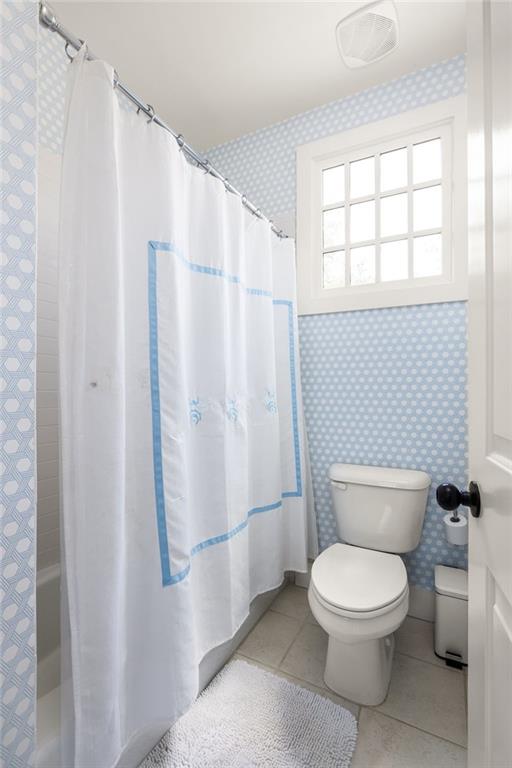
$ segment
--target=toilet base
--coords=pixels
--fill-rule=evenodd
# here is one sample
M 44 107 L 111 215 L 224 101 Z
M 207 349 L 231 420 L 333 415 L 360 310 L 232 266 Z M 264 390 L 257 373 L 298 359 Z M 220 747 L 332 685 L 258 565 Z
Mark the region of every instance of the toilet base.
M 327 686 L 340 696 L 363 705 L 374 706 L 383 702 L 386 697 L 390 681 L 395 641 L 393 634 L 384 637 L 356 643 L 345 643 L 329 635 L 327 658 L 324 679 Z

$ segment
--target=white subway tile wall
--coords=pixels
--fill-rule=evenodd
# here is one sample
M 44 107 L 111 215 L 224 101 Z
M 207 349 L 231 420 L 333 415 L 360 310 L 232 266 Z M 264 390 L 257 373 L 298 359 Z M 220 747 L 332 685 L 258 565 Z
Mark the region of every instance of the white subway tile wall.
M 39 28 L 39 63 L 38 101 L 40 114 L 39 125 L 39 138 L 40 144 L 56 154 L 60 154 L 62 149 L 65 109 L 66 74 L 69 61 L 64 51 L 64 42 L 57 34 L 44 27 Z
M 59 561 L 59 442 L 58 403 L 58 360 L 57 313 L 58 275 L 57 266 L 59 186 L 60 178 L 60 156 L 41 146 L 38 159 L 38 178 L 39 184 L 38 207 L 37 329 L 37 374 L 36 378 L 37 394 L 36 402 L 37 432 L 37 487 L 38 505 L 37 566 L 39 570 Z

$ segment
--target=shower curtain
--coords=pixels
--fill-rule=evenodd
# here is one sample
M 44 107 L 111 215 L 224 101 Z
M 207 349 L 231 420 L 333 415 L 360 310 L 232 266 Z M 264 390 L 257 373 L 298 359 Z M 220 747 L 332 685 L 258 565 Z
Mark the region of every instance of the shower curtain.
M 88 62 L 83 49 L 70 67 L 61 196 L 60 247 L 60 360 L 64 573 L 70 667 L 66 677 L 64 766 L 113 768 L 127 746 L 148 729 L 160 727 L 160 733 L 188 708 L 198 692 L 198 664 L 207 651 L 231 638 L 247 616 L 252 598 L 281 584 L 285 570 L 305 571 L 307 550 L 306 477 L 297 345 L 293 240 L 279 240 L 267 223 L 248 213 L 237 196 L 227 193 L 222 183 L 187 163 L 175 140 L 160 127 L 120 105 L 111 67 L 102 61 Z

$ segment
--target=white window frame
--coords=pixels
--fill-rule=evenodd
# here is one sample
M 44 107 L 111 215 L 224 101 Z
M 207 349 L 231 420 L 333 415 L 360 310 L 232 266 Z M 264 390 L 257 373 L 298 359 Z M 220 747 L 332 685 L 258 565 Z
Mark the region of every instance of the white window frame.
M 301 315 L 463 300 L 467 300 L 467 270 L 466 227 L 467 205 L 466 158 L 466 96 L 458 96 L 378 122 L 372 123 L 298 147 L 297 152 L 297 244 L 298 310 Z M 439 276 L 327 289 L 323 287 L 322 200 L 322 169 L 343 164 L 348 173 L 349 162 L 403 146 L 412 136 L 416 142 L 433 138 L 433 132 L 442 138 L 443 152 L 442 183 L 443 205 L 443 274 Z M 375 199 L 377 223 L 380 194 L 363 199 Z M 409 237 L 411 230 L 412 205 L 409 205 Z M 397 241 L 401 236 L 384 239 Z M 408 191 L 412 189 L 409 173 Z M 380 242 L 378 229 L 375 240 Z M 418 186 L 431 186 L 430 182 Z M 350 261 L 346 250 L 346 262 Z

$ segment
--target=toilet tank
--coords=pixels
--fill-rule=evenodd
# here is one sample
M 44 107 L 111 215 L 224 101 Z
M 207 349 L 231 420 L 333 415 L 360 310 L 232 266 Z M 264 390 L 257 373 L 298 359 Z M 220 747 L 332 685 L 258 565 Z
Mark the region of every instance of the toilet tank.
M 425 514 L 428 492 L 431 480 L 425 472 L 414 470 L 333 463 L 329 470 L 330 483 L 338 534 L 341 540 L 349 544 L 390 553 L 404 553 L 414 550 L 419 544 Z

